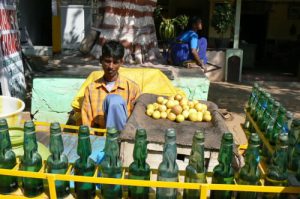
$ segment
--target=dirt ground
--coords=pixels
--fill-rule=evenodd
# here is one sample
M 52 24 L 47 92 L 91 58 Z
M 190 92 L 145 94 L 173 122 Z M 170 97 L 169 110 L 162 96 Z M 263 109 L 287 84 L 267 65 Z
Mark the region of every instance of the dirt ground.
M 244 106 L 250 94 L 252 88 L 253 82 L 232 83 L 222 82 L 211 82 L 209 91 L 208 100 L 215 102 L 221 109 L 226 109 L 233 115 L 233 120 L 229 121 L 225 121 L 229 129 L 234 135 L 235 140 L 237 144 L 243 144 L 247 143 L 247 142 L 240 124 L 244 122 L 245 118 L 244 110 Z M 265 81 L 263 82 L 259 82 L 263 88 L 264 88 L 277 100 L 288 110 L 293 112 L 296 118 L 300 119 L 300 82 L 279 82 Z

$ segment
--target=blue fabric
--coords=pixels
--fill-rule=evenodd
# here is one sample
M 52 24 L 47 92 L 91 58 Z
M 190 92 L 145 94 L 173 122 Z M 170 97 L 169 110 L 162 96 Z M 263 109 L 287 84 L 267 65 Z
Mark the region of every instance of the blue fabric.
M 191 52 L 191 49 L 194 48 L 198 51 L 198 54 L 201 60 L 202 60 L 205 65 L 207 62 L 206 49 L 207 51 L 207 42 L 206 38 L 202 37 L 199 40 L 197 33 L 193 31 L 187 31 L 178 37 L 176 42 L 171 43 L 171 58 L 173 62 L 174 65 L 181 65 L 185 62 L 194 60 L 194 57 Z
M 191 49 L 198 49 L 198 34 L 195 32 L 191 30 L 184 32 L 183 34 L 179 36 L 177 40 L 181 41 L 181 42 L 189 44 Z
M 203 63 L 206 64 L 207 64 L 208 59 L 207 58 L 206 54 L 207 48 L 207 39 L 205 37 L 201 37 L 198 41 L 198 45 L 199 49 L 198 54 L 201 60 L 203 60 Z
M 111 127 L 113 127 L 120 131 L 124 129 L 128 117 L 126 104 L 124 100 L 120 95 L 114 94 L 111 94 L 107 95 L 103 103 L 103 108 L 105 121 L 106 123 L 106 128 Z

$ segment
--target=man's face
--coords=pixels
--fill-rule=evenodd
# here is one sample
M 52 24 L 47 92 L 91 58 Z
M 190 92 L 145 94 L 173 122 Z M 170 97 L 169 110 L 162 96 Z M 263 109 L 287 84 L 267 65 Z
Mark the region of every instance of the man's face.
M 111 57 L 101 57 L 100 61 L 102 65 L 104 71 L 104 75 L 107 80 L 113 80 L 118 75 L 118 71 L 120 67 L 123 63 L 123 59 L 118 60 L 114 59 Z

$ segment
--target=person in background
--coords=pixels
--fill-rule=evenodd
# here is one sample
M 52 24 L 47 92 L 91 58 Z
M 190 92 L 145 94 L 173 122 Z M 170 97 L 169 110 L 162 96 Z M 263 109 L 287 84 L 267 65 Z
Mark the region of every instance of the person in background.
M 172 43 L 169 53 L 169 59 L 168 61 L 172 64 L 180 66 L 184 66 L 189 68 L 192 67 L 196 67 L 200 66 L 205 72 L 205 65 L 207 62 L 206 52 L 207 46 L 207 42 L 206 38 L 202 37 L 199 38 L 197 32 L 203 29 L 201 18 L 195 16 L 190 19 L 188 27 L 188 30 L 184 32 L 177 37 L 175 42 Z
M 108 41 L 103 46 L 102 51 L 102 55 L 100 58 L 100 62 L 104 71 L 104 75 L 87 86 L 85 92 L 81 110 L 82 124 L 90 127 L 99 128 L 103 128 L 114 127 L 118 130 L 123 130 L 127 121 L 128 117 L 132 111 L 136 100 L 140 94 L 140 89 L 137 83 L 119 74 L 119 67 L 123 64 L 124 48 L 118 41 Z

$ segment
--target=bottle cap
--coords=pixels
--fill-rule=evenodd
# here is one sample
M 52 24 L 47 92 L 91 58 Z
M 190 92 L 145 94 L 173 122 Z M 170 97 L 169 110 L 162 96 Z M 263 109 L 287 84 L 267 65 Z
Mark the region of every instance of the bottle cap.
M 227 141 L 233 142 L 233 137 L 232 133 L 228 132 L 226 133 L 224 133 L 222 137 L 222 140 L 223 138 L 226 142 Z
M 58 122 L 54 122 L 50 124 L 50 133 L 60 133 L 61 132 L 61 128 L 59 123 Z
M 203 131 L 199 130 L 197 130 L 194 135 L 194 139 L 199 140 L 200 140 L 204 141 L 205 137 Z
M 281 146 L 286 146 L 287 148 L 288 144 L 288 134 L 284 133 L 280 133 L 282 134 L 279 134 L 278 140 Z
M 136 136 L 135 137 L 136 139 L 140 138 L 147 139 L 147 134 L 145 129 L 139 128 L 136 130 Z
M 255 145 L 260 145 L 260 139 L 258 135 L 259 134 L 253 133 L 251 133 L 250 140 L 250 144 Z
M 265 95 L 268 99 L 269 98 L 271 97 L 270 93 L 265 93 Z
M 253 87 L 258 88 L 259 86 L 260 85 L 256 82 L 255 82 Z
M 279 107 L 280 105 L 281 104 L 277 101 L 274 102 L 274 107 Z
M 176 133 L 175 129 L 171 128 L 169 129 L 167 129 L 166 134 L 167 137 L 171 138 L 176 137 Z
M 293 117 L 293 113 L 289 111 L 286 112 L 286 116 L 288 119 L 292 119 Z
M 6 119 L 2 118 L 1 120 L 0 118 L 0 131 L 3 131 L 8 130 L 8 125 Z
M 24 133 L 29 132 L 30 133 L 35 131 L 35 126 L 33 122 L 34 121 L 29 120 L 25 122 L 24 125 Z
M 85 137 L 90 135 L 89 128 L 89 127 L 85 125 L 81 125 L 79 128 L 79 135 L 77 136 L 81 137 Z

